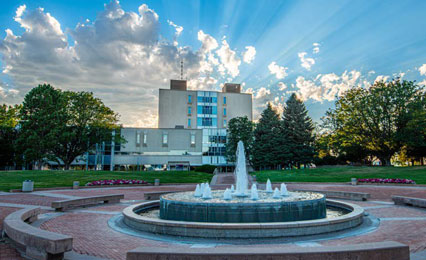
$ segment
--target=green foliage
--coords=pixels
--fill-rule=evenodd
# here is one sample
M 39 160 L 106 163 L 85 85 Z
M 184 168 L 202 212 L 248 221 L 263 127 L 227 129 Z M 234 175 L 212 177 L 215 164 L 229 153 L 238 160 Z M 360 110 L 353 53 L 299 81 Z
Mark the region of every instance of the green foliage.
M 282 141 L 280 142 L 281 158 L 280 158 L 283 163 L 299 166 L 302 164 L 307 164 L 312 162 L 315 153 L 313 144 L 314 142 L 314 137 L 313 133 L 314 127 L 312 120 L 308 115 L 308 113 L 304 104 L 301 100 L 297 98 L 295 94 L 292 94 L 287 101 L 283 112 L 282 129 Z
M 64 164 L 67 170 L 76 157 L 93 148 L 96 143 L 111 142 L 111 132 L 119 128 L 118 121 L 118 115 L 109 108 L 105 106 L 101 100 L 94 97 L 92 93 L 86 92 L 80 92 L 62 91 L 47 84 L 43 84 L 31 90 L 25 97 L 21 111 L 21 129 L 18 140 L 18 144 L 24 155 L 25 163 L 31 163 L 35 162 L 39 165 L 46 159 L 58 162 L 58 164 Z M 117 142 L 123 141 L 121 136 L 117 135 L 114 140 Z
M 206 164 L 204 165 L 198 166 L 193 169 L 197 172 L 200 172 L 212 174 L 217 167 L 213 165 L 210 165 Z
M 62 125 L 66 122 L 65 103 L 62 97 L 62 92 L 47 84 L 44 84 L 32 89 L 25 97 L 22 108 L 20 112 L 20 119 L 21 130 L 17 141 L 18 147 L 22 150 L 24 157 L 24 162 L 29 163 L 35 162 L 40 166 L 44 159 L 56 160 L 52 151 L 57 142 L 56 137 L 62 129 Z
M 65 104 L 64 118 L 67 120 L 60 125 L 62 131 L 58 131 L 56 137 L 57 143 L 52 150 L 53 154 L 63 161 L 67 170 L 73 160 L 78 156 L 93 148 L 96 143 L 109 142 L 112 140 L 111 133 L 119 128 L 118 121 L 118 115 L 109 108 L 105 106 L 101 100 L 93 96 L 93 93 L 85 92 L 73 92 L 67 91 L 62 93 Z M 121 142 L 121 137 L 117 134 L 114 141 Z
M 253 142 L 254 137 L 253 136 L 254 123 L 252 122 L 246 117 L 240 117 L 232 118 L 228 123 L 227 136 L 226 151 L 226 155 L 228 162 L 235 162 L 235 156 L 237 148 L 237 145 L 240 140 L 244 143 L 246 158 L 250 158 L 251 153 L 251 149 Z
M 36 170 L 34 171 L 0 171 L 0 191 L 8 191 L 11 189 L 18 189 L 22 187 L 22 182 L 29 179 L 34 181 L 35 188 L 67 187 L 71 187 L 74 181 L 79 181 L 80 185 L 84 185 L 88 182 L 97 180 L 116 179 L 131 179 L 144 180 L 151 184 L 154 183 L 155 179 L 160 179 L 160 183 L 164 184 L 169 183 L 192 183 L 211 182 L 212 174 L 190 171 L 160 171 L 162 172 L 154 171 L 131 172 L 91 171 L 40 171 Z
M 376 157 L 381 161 L 383 165 L 390 165 L 390 159 L 395 153 L 400 151 L 404 144 L 404 140 L 403 136 L 407 136 L 407 127 L 412 118 L 414 108 L 419 107 L 416 103 L 420 102 L 422 94 L 421 88 L 412 81 L 401 80 L 398 78 L 389 82 L 376 82 L 369 88 L 354 88 L 350 90 L 337 100 L 335 104 L 335 108 L 328 111 L 325 120 L 325 125 L 333 135 L 333 142 L 337 143 L 337 152 L 355 160 L 364 158 L 370 155 Z
M 276 145 L 281 142 L 281 125 L 280 121 L 279 116 L 276 111 L 272 109 L 271 103 L 268 103 L 267 107 L 262 113 L 258 123 L 254 131 L 254 140 L 252 148 L 252 164 L 256 169 L 263 168 L 269 169 L 277 167 L 281 163 L 279 155 L 280 155 L 282 151 L 279 145 Z
M 321 167 L 314 169 L 273 170 L 254 172 L 255 175 L 258 182 L 266 182 L 268 178 L 273 182 L 350 182 L 351 178 L 391 178 L 412 179 L 418 184 L 426 184 L 426 167 L 417 166 L 415 167 L 380 167 L 358 166 L 341 166 L 339 167 Z
M 0 106 L 0 160 L 0 167 L 13 166 L 15 162 L 19 157 L 16 147 L 16 141 L 18 132 L 16 128 L 17 124 L 19 120 L 19 111 L 22 107 L 18 105 L 12 106 L 8 106 L 4 104 Z

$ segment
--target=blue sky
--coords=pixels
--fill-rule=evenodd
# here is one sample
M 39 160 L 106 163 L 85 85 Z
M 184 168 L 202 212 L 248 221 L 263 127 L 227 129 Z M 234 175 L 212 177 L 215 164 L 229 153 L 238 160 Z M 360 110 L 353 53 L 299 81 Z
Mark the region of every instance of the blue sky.
M 2 1 L 0 11 L 1 40 L 6 38 L 6 29 L 10 29 L 17 38 L 1 43 L 2 66 L 0 100 L 7 103 L 20 102 L 30 87 L 45 81 L 65 89 L 92 91 L 122 115 L 122 120 L 125 125 L 156 126 L 156 92 L 168 85 L 166 78 L 178 77 L 178 63 L 175 53 L 181 53 L 187 67 L 186 78 L 194 80 L 191 86 L 219 90 L 221 83 L 230 81 L 244 84 L 244 89 L 253 92 L 255 115 L 259 113 L 267 102 L 272 102 L 278 110 L 282 110 L 283 103 L 291 93 L 296 92 L 305 100 L 311 116 L 317 121 L 334 102 L 336 96 L 353 85 L 367 86 L 377 78 L 391 78 L 400 75 L 405 79 L 421 82 L 426 79 L 426 64 L 423 71 L 420 67 L 426 63 L 426 1 L 277 1 L 122 1 L 111 9 L 144 16 L 138 9 L 144 3 L 156 16 L 148 25 L 144 24 L 138 34 L 124 28 L 135 26 L 127 23 L 114 24 L 118 18 L 106 22 L 104 5 L 110 2 L 94 0 L 88 1 Z M 53 27 L 47 13 L 59 23 L 61 32 L 55 31 L 55 38 L 46 32 Z M 158 51 L 162 53 L 136 65 L 133 59 Z M 217 42 L 217 47 L 204 52 L 199 50 L 207 48 L 209 36 Z M 244 56 L 248 46 L 252 46 L 256 53 L 244 63 Z M 89 49 L 116 48 L 92 56 Z M 26 11 L 17 19 L 16 9 L 24 5 Z M 125 50 L 117 56 L 107 57 L 115 49 Z M 167 71 L 164 64 L 157 69 L 152 68 L 160 63 L 173 63 Z M 91 33 L 76 29 L 78 25 L 85 24 Z M 177 38 L 177 30 L 170 22 L 184 28 Z M 43 50 L 44 57 L 36 57 L 37 50 Z M 200 40 L 200 30 L 206 35 L 205 41 Z M 12 50 L 18 42 L 22 44 L 21 49 Z M 132 80 L 120 84 L 119 77 Z M 53 41 L 64 41 L 53 46 L 47 46 Z M 204 64 L 211 67 L 203 70 L 197 69 Z M 45 9 L 31 15 L 39 6 Z M 72 68 L 64 65 L 70 61 L 74 64 Z M 140 37 L 153 38 L 148 43 Z M 152 76 L 153 71 L 163 76 Z M 43 25 L 51 28 L 43 31 Z M 58 54 L 58 45 L 63 51 Z M 152 26 L 153 21 L 159 26 Z

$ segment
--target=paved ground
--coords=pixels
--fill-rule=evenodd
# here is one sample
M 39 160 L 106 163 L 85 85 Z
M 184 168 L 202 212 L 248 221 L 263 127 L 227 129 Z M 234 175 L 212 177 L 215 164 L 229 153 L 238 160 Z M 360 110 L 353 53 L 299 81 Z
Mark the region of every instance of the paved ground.
M 26 193 L 0 193 L 0 230 L 4 217 L 12 212 L 28 205 L 37 205 L 42 207 L 45 212 L 49 212 L 51 202 L 68 198 L 110 194 L 125 194 L 125 200 L 118 204 L 77 209 L 56 215 L 41 224 L 42 229 L 69 235 L 74 238 L 74 246 L 73 250 L 77 253 L 109 259 L 124 259 L 126 251 L 141 246 L 172 247 L 202 247 L 207 245 L 199 244 L 180 244 L 150 240 L 124 234 L 111 229 L 108 225 L 108 220 L 118 214 L 127 206 L 144 199 L 144 192 L 172 190 L 180 191 L 194 189 L 194 185 L 176 185 L 155 187 L 151 186 L 139 187 L 127 187 L 72 190 L 61 190 Z M 330 190 L 367 192 L 371 194 L 371 200 L 366 202 L 350 202 L 360 205 L 369 213 L 380 219 L 379 228 L 373 232 L 341 239 L 325 240 L 307 243 L 296 243 L 279 245 L 288 247 L 338 245 L 394 240 L 409 245 L 412 253 L 423 254 L 426 249 L 426 210 L 417 208 L 393 205 L 390 201 L 391 195 L 399 195 L 426 198 L 426 187 L 388 186 L 354 186 L 334 184 L 288 184 L 289 190 L 302 189 Z M 16 251 L 4 240 L 0 240 L 0 259 L 21 259 Z M 223 176 L 225 179 L 218 180 L 216 188 L 226 188 L 224 184 L 230 181 L 229 176 Z M 264 247 L 273 246 L 268 245 L 256 245 Z

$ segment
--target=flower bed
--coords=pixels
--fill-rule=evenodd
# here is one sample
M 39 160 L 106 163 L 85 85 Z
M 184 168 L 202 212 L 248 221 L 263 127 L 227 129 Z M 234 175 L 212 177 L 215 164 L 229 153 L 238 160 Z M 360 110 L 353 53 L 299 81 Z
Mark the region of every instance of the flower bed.
M 86 186 L 92 186 L 109 185 L 122 185 L 141 184 L 147 184 L 147 182 L 143 180 L 127 180 L 119 179 L 117 180 L 105 180 L 93 181 L 86 184 Z
M 358 182 L 361 183 L 385 183 L 402 184 L 416 184 L 415 181 L 414 181 L 410 179 L 392 179 L 374 178 L 369 178 L 365 179 L 358 179 Z

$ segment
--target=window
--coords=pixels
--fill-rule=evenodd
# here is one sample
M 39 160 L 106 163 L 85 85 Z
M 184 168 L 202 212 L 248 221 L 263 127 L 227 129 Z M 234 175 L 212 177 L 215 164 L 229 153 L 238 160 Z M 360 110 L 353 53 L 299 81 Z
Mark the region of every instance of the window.
M 147 133 L 144 133 L 143 138 L 143 143 L 146 147 L 147 143 Z
M 227 127 L 227 121 L 225 119 L 223 122 L 224 127 Z
M 168 141 L 168 134 L 167 133 L 163 133 L 163 135 L 162 139 L 163 145 L 167 145 Z
M 141 141 L 141 134 L 139 133 L 137 133 L 136 138 L 136 144 L 139 145 L 140 145 Z
M 189 117 L 188 122 L 188 127 L 191 127 L 191 119 Z
M 223 104 L 226 104 L 226 97 L 223 97 Z
M 188 103 L 192 103 L 192 95 L 188 95 Z
M 224 108 L 223 111 L 223 115 L 226 116 L 226 108 Z
M 188 115 L 191 115 L 192 109 L 193 108 L 189 106 L 188 109 Z
M 191 134 L 190 140 L 191 146 L 195 146 L 196 141 L 195 136 L 195 134 Z

